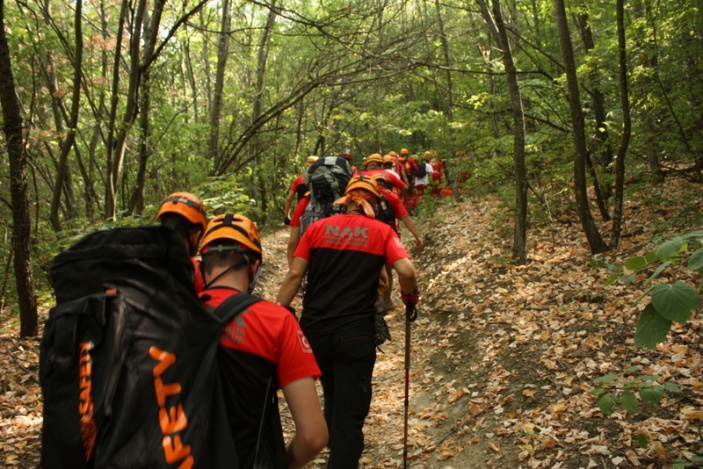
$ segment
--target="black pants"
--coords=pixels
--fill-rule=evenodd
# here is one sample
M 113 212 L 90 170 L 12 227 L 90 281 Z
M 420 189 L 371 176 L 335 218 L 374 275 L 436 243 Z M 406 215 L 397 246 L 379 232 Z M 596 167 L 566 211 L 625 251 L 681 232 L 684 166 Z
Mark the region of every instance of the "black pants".
M 362 330 L 347 330 L 324 336 L 306 335 L 310 343 L 322 373 L 321 381 L 324 395 L 324 413 L 329 432 L 330 455 L 327 468 L 332 469 L 356 469 L 364 447 L 363 425 L 369 411 L 372 395 L 371 382 L 376 356 L 376 350 L 373 337 L 367 327 Z

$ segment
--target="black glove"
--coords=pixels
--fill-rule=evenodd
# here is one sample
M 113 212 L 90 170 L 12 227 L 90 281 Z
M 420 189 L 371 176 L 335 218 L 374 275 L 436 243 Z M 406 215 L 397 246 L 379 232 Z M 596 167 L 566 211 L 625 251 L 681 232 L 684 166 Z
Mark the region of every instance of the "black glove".
M 289 226 L 291 222 L 291 219 L 288 217 L 284 217 L 284 224 L 287 226 Z

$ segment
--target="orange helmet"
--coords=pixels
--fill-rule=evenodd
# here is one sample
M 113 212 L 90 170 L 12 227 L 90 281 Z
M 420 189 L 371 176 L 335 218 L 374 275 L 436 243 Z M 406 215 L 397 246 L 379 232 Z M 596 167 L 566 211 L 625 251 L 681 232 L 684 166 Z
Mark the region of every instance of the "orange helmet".
M 388 179 L 386 174 L 385 171 L 380 171 L 372 174 L 371 177 L 376 183 L 379 187 L 386 187 L 388 184 Z M 381 180 L 382 182 L 384 184 L 381 184 Z
M 392 163 L 390 164 L 394 163 L 393 158 L 394 157 L 390 154 L 388 154 L 383 156 L 383 163 L 385 164 Z
M 390 151 L 389 154 L 389 155 L 394 156 L 396 156 L 397 158 L 398 154 L 394 151 Z
M 383 156 L 379 153 L 375 153 L 370 155 L 364 160 L 364 166 L 367 166 L 369 163 L 374 162 L 381 164 L 383 164 Z
M 210 251 L 210 244 L 219 240 L 229 240 L 237 243 L 235 249 L 243 252 L 252 251 L 261 259 L 262 253 L 261 239 L 258 231 L 256 227 L 250 219 L 242 215 L 232 214 L 223 214 L 215 217 L 208 224 L 207 229 L 203 237 L 200 248 L 200 253 L 204 254 Z
M 406 155 L 410 154 L 409 153 L 409 152 L 406 148 L 402 148 L 404 149 L 401 149 L 400 154 L 401 156 Z
M 380 193 L 378 189 L 378 186 L 374 178 L 369 178 L 368 176 L 360 175 L 355 175 L 349 182 L 347 186 L 345 191 L 345 195 L 352 191 L 356 189 L 362 189 L 367 191 L 379 198 L 380 198 Z
M 206 210 L 204 205 L 198 197 L 190 193 L 184 192 L 177 192 L 168 196 L 162 203 L 156 218 L 158 221 L 165 213 L 174 213 L 182 216 L 192 223 L 200 225 L 203 231 L 206 231 L 207 221 Z
M 308 156 L 306 160 L 305 165 L 307 167 L 311 166 L 314 162 L 318 160 L 318 157 L 313 155 L 309 156 Z

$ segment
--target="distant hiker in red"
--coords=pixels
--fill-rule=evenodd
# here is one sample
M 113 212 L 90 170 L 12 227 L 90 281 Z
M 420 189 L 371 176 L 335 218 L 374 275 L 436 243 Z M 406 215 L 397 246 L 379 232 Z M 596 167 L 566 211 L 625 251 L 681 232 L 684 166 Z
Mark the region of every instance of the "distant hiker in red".
M 381 197 L 377 187 L 371 178 L 361 176 L 350 179 L 343 198 L 337 202 L 346 206 L 346 213 L 325 218 L 311 224 L 304 233 L 296 250 L 292 265 L 278 293 L 277 302 L 288 306 L 296 294 L 306 271 L 308 276 L 308 284 L 304 297 L 300 325 L 311 345 L 322 373 L 321 381 L 324 394 L 324 413 L 330 433 L 328 469 L 357 469 L 364 446 L 363 423 L 369 411 L 372 394 L 371 380 L 376 357 L 376 348 L 374 340 L 377 291 L 381 270 L 385 264 L 391 265 L 397 273 L 404 301 L 415 303 L 418 298 L 415 268 L 396 233 L 387 225 L 373 218 Z
M 353 175 L 358 173 L 358 171 L 357 167 L 353 165 L 352 160 L 352 153 L 351 149 L 345 149 L 340 156 L 348 161 L 351 167 Z
M 390 191 L 388 183 L 384 174 L 380 173 L 376 173 L 372 177 L 377 184 L 381 196 L 378 210 L 375 215 L 377 219 L 391 226 L 400 238 L 399 221 L 401 221 L 415 238 L 415 245 L 416 249 L 422 249 L 423 244 L 421 236 L 412 218 L 398 195 Z M 386 265 L 387 280 L 387 284 L 383 294 L 383 307 L 387 310 L 393 310 L 396 306 L 392 299 L 393 278 L 391 266 Z
M 290 213 L 294 198 L 298 203 L 303 197 L 308 190 L 308 188 L 305 179 L 305 172 L 296 177 L 291 185 L 286 198 L 284 209 L 284 224 L 289 225 L 291 220 Z M 313 155 L 306 158 L 305 166 L 306 168 L 312 165 L 319 157 Z
M 431 152 L 431 157 L 429 162 L 433 169 L 432 178 L 430 185 L 432 186 L 431 191 L 432 195 L 436 195 L 437 196 L 441 195 L 442 187 L 447 181 L 445 167 L 442 161 L 438 159 L 436 152 Z
M 219 361 L 226 409 L 239 461 L 238 465 L 233 462 L 233 467 L 250 468 L 262 467 L 279 469 L 303 467 L 323 449 L 328 440 L 328 431 L 317 394 L 315 380 L 320 374 L 313 353 L 294 316 L 288 309 L 267 301 L 261 300 L 250 305 L 240 314 L 228 322 L 222 330 Z M 217 307 L 230 298 L 252 291 L 258 278 L 262 262 L 262 248 L 258 230 L 248 218 L 240 215 L 227 214 L 215 217 L 209 224 L 200 249 L 206 286 L 200 296 L 206 306 Z M 295 424 L 295 434 L 286 449 L 281 425 L 277 397 L 277 389 L 282 389 Z
M 168 196 L 162 203 L 156 218 L 161 224 L 173 228 L 182 238 L 192 258 L 194 269 L 194 282 L 196 292 L 200 292 L 204 285 L 199 262 L 196 257 L 200 240 L 206 228 L 207 218 L 205 206 L 197 196 L 186 192 L 176 192 Z
M 383 167 L 383 157 L 378 153 L 374 153 L 364 159 L 364 170 L 360 173 L 365 176 L 370 177 L 375 173 L 380 172 L 384 172 L 385 174 L 389 174 L 389 181 L 393 189 L 398 192 L 401 196 L 406 192 L 407 186 L 400 178 L 397 174 L 392 171 L 385 170 Z

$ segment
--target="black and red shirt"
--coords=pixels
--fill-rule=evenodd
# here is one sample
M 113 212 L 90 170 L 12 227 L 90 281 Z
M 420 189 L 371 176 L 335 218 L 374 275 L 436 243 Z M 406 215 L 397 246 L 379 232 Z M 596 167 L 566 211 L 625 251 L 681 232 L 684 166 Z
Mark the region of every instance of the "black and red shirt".
M 303 303 L 303 312 L 300 322 L 302 328 L 309 334 L 327 334 L 347 328 L 368 327 L 372 333 L 380 271 L 384 264 L 392 265 L 401 258 L 409 258 L 408 253 L 395 232 L 387 225 L 380 221 L 362 215 L 344 214 L 326 218 L 311 224 L 302 237 L 294 255 L 308 260 L 308 282 Z
M 322 376 L 312 351 L 294 315 L 282 306 L 266 301 L 260 301 L 250 306 L 224 326 L 219 342 L 220 348 L 219 364 L 227 411 L 240 463 L 246 464 L 255 448 L 267 392 L 275 396 L 275 391 L 297 380 L 308 377 L 316 378 Z M 205 305 L 215 308 L 232 295 L 240 293 L 233 289 L 216 287 L 202 291 L 201 296 Z M 272 441 L 283 441 L 280 425 L 270 424 L 279 420 L 277 403 L 268 408 L 274 420 L 266 419 L 269 424 L 264 429 L 264 437 Z

